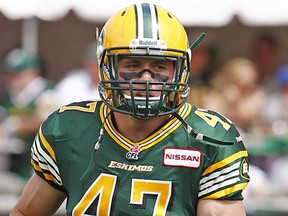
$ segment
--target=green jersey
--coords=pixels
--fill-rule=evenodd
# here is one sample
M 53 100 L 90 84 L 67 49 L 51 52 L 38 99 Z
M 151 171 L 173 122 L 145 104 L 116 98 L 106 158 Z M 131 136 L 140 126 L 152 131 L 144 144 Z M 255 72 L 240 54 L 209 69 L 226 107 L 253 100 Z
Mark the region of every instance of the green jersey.
M 183 122 L 173 116 L 160 128 L 142 141 L 134 142 L 119 133 L 113 122 L 113 118 L 108 107 L 101 102 L 88 101 L 79 103 L 74 103 L 61 108 L 49 116 L 40 128 L 32 147 L 32 164 L 37 174 L 55 188 L 67 194 L 67 215 L 77 216 L 82 215 L 114 216 L 135 215 L 164 215 L 187 216 L 196 215 L 198 200 L 205 199 L 238 200 L 243 199 L 241 193 L 249 181 L 248 168 L 248 155 L 238 132 L 233 123 L 218 113 L 193 107 L 188 103 L 182 106 L 178 113 L 181 118 L 197 132 L 197 136 L 193 136 L 187 132 L 187 128 L 183 126 Z

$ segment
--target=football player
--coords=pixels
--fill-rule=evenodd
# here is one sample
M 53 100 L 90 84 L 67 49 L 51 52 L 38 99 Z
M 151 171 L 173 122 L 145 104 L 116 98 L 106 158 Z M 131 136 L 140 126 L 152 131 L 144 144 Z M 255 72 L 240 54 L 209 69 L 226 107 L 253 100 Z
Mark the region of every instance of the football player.
M 187 216 L 232 215 L 241 216 L 245 214 L 241 193 L 249 181 L 248 168 L 248 154 L 237 130 L 231 121 L 216 112 L 197 108 L 185 102 L 189 89 L 187 83 L 192 50 L 202 37 L 189 47 L 186 32 L 183 26 L 173 14 L 159 6 L 143 3 L 124 8 L 108 20 L 97 38 L 97 57 L 99 61 L 100 77 L 100 90 L 101 101 L 85 101 L 64 106 L 50 115 L 40 128 L 32 148 L 32 162 L 35 172 L 26 186 L 18 202 L 10 215 L 52 215 L 67 197 L 66 210 L 70 216 L 90 215 L 106 216 L 111 215 L 146 215 L 161 216 L 168 215 Z

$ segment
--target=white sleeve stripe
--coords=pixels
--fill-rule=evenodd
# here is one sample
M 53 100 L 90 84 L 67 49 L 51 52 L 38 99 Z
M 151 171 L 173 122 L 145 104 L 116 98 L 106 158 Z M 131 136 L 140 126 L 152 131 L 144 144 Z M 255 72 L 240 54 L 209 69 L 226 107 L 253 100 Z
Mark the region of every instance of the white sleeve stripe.
M 240 162 L 238 162 L 234 164 L 233 165 L 216 172 L 214 172 L 207 176 L 201 179 L 199 183 L 202 184 L 203 184 L 211 180 L 212 179 L 218 178 L 220 176 L 226 173 L 230 173 L 232 171 L 236 169 L 239 169 L 240 165 Z
M 42 156 L 44 161 L 48 161 L 46 162 L 49 163 L 52 167 L 54 169 L 57 171 L 58 174 L 59 172 L 58 168 L 51 156 L 44 151 L 41 146 L 40 143 L 39 137 L 37 137 L 36 141 L 36 145 L 39 155 Z
M 239 181 L 239 177 L 235 177 L 235 178 L 230 179 L 221 183 L 215 185 L 200 192 L 199 191 L 198 197 L 200 197 L 207 194 L 218 191 L 218 190 L 227 186 L 232 185 Z
M 37 156 L 38 160 L 44 163 L 47 163 L 47 161 L 41 154 L 38 149 L 39 146 L 37 144 L 37 147 L 35 144 L 33 148 L 35 156 Z M 38 144 L 38 142 L 36 143 Z
M 39 138 L 38 135 L 34 142 L 33 147 L 34 153 L 32 157 L 33 159 L 34 160 L 38 162 L 39 166 L 45 170 L 50 171 L 50 172 L 57 180 L 59 182 L 62 184 L 61 177 L 60 179 L 59 171 L 57 166 L 54 162 L 52 158 L 42 149 L 39 140 Z M 37 160 L 34 159 L 37 158 Z
M 33 160 L 37 162 L 41 169 L 46 171 L 53 175 L 54 177 L 57 181 L 59 185 L 62 185 L 62 181 L 59 174 L 54 169 L 45 161 L 41 161 L 41 156 L 38 154 L 34 152 L 33 156 L 32 157 Z
M 37 162 L 37 163 L 41 168 L 43 170 L 50 171 L 48 166 L 40 161 L 38 159 L 36 156 L 34 156 L 32 157 L 35 162 Z
M 32 159 L 36 162 L 38 163 L 42 170 L 43 169 L 47 171 L 51 171 L 50 170 L 48 166 L 45 161 L 42 160 L 42 162 L 40 156 L 38 155 L 37 157 L 37 153 L 35 153 L 32 155 Z
M 230 179 L 230 178 L 239 176 L 239 170 L 234 170 L 236 171 L 231 172 L 226 175 L 219 176 L 218 178 L 212 180 L 207 182 L 204 184 L 200 185 L 200 189 L 199 187 L 200 191 L 201 191 L 207 188 L 212 186 L 217 183 L 225 181 L 226 179 Z
M 59 174 L 56 173 L 54 169 L 51 168 L 51 166 L 49 166 L 49 164 L 40 161 L 38 156 L 35 155 L 37 154 L 33 154 L 32 158 L 38 165 L 42 170 L 47 171 L 47 174 L 51 174 L 60 186 L 61 184 L 62 186 L 62 181 L 59 175 Z M 44 176 L 46 172 L 43 172 Z

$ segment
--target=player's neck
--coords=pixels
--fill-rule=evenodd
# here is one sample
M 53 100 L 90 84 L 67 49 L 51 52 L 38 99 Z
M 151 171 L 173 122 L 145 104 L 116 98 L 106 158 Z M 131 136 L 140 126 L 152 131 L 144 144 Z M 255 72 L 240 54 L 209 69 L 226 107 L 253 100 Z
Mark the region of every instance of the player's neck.
M 120 133 L 129 139 L 135 142 L 141 141 L 150 135 L 168 120 L 170 116 L 169 115 L 160 117 L 143 120 L 137 119 L 130 116 L 115 112 L 114 114 L 115 120 L 115 126 Z

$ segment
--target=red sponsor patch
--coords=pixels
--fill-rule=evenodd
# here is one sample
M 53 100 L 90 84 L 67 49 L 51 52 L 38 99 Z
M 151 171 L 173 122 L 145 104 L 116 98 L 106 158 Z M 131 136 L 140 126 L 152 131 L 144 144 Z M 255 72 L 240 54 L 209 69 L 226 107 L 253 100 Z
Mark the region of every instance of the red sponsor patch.
M 202 157 L 202 153 L 198 150 L 192 149 L 170 148 L 165 148 L 163 154 L 163 165 L 168 166 L 175 166 L 193 168 L 199 168 L 201 164 Z

